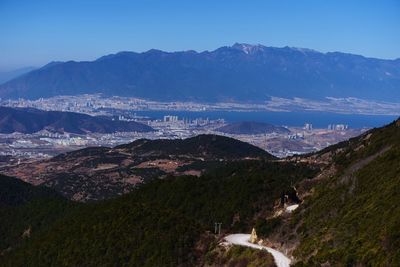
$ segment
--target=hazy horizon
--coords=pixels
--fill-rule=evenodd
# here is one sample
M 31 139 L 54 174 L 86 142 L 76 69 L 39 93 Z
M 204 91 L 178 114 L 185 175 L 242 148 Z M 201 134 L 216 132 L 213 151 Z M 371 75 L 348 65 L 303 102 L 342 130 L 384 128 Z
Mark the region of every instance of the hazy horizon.
M 337 51 L 384 59 L 396 59 L 400 57 L 400 34 L 399 30 L 400 20 L 400 2 L 396 1 L 379 2 L 375 1 L 284 1 L 280 2 L 264 1 L 255 1 L 250 5 L 244 2 L 204 1 L 200 3 L 173 1 L 120 1 L 116 2 L 104 1 L 70 1 L 66 2 L 40 1 L 5 1 L 0 2 L 0 14 L 2 18 L 0 25 L 4 38 L 0 44 L 0 55 L 3 60 L 0 64 L 0 71 L 9 71 L 29 66 L 41 66 L 53 61 L 89 61 L 105 55 L 125 51 L 143 52 L 153 48 L 165 51 L 176 51 L 193 50 L 200 51 L 211 50 L 237 42 L 277 47 L 299 47 L 313 49 L 322 52 L 330 52 Z

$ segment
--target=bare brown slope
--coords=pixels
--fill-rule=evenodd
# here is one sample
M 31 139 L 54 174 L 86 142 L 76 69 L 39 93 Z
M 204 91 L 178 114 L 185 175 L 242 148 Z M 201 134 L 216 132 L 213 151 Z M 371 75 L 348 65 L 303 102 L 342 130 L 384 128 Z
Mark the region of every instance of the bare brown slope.
M 141 139 L 125 145 L 121 145 L 114 148 L 100 147 L 87 148 L 59 155 L 48 160 L 34 161 L 12 166 L 3 167 L 0 171 L 33 184 L 43 184 L 53 188 L 69 198 L 80 201 L 103 199 L 117 196 L 131 191 L 139 185 L 155 178 L 162 178 L 168 175 L 181 175 L 186 174 L 199 176 L 206 169 L 212 168 L 230 161 L 248 159 L 275 159 L 272 155 L 257 147 L 231 138 L 214 135 L 200 135 L 195 137 L 182 140 L 151 140 Z

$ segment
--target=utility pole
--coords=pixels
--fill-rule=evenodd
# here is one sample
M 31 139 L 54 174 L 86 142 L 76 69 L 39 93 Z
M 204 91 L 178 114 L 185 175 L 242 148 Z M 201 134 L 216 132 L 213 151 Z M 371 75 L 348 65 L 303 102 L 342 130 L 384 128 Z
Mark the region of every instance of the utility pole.
M 220 235 L 221 231 L 221 227 L 222 223 L 215 222 L 215 229 L 214 227 L 215 232 L 214 230 L 215 234 L 216 234 Z

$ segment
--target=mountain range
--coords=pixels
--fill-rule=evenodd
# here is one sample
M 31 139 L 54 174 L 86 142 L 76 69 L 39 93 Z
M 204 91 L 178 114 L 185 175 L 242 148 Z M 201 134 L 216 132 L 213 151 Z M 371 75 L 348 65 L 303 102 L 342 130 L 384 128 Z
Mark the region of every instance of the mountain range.
M 384 60 L 337 52 L 321 53 L 313 50 L 287 47 L 279 48 L 236 43 L 232 46 L 225 46 L 212 51 L 197 52 L 193 51 L 167 52 L 153 49 L 143 53 L 123 52 L 104 56 L 94 61 L 74 62 L 54 62 L 0 85 L 0 98 L 22 98 L 34 99 L 59 95 L 74 95 L 88 93 L 101 93 L 107 96 L 118 95 L 165 101 L 186 100 L 209 102 L 221 101 L 260 102 L 266 101 L 272 96 L 289 98 L 298 97 L 310 99 L 323 99 L 327 97 L 353 97 L 365 99 L 388 101 L 400 101 L 400 59 L 392 60 Z
M 83 134 L 91 132 L 100 133 L 127 132 L 148 132 L 154 130 L 149 126 L 135 122 L 117 121 L 102 117 L 97 117 L 79 113 L 56 111 L 46 111 L 30 108 L 20 108 L 0 107 L 0 133 L 11 133 L 15 132 L 26 133 L 34 133 L 43 130 L 47 130 L 53 132 L 63 132 L 79 134 Z

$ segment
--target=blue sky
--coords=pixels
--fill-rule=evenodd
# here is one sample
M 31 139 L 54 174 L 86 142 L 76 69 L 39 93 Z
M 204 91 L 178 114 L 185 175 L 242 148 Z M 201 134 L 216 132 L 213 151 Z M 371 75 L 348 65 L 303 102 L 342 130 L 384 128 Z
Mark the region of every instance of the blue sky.
M 0 72 L 26 66 L 40 66 L 51 61 L 80 60 L 92 60 L 106 54 L 122 51 L 145 51 L 152 48 L 170 51 L 187 50 L 211 50 L 238 42 L 260 44 L 279 47 L 290 46 L 310 48 L 324 52 L 331 51 L 339 51 L 360 54 L 365 56 L 391 59 L 400 57 L 400 0 L 278 0 L 274 1 L 262 0 L 231 1 L 215 0 L 184 0 L 180 1 L 170 0 L 157 1 L 153 0 L 134 1 L 112 0 L 64 0 L 0 0 Z

